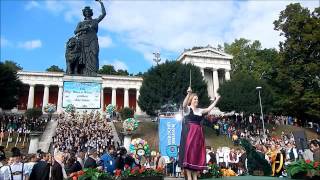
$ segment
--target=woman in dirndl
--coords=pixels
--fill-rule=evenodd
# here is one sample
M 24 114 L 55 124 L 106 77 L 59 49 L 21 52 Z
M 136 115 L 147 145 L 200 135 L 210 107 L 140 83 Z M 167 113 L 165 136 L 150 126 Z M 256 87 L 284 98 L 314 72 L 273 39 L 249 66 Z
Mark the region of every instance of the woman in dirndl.
M 199 171 L 205 170 L 207 168 L 206 163 L 205 139 L 202 127 L 200 123 L 203 118 L 203 115 L 209 112 L 214 108 L 218 101 L 219 95 L 209 107 L 204 109 L 198 108 L 198 98 L 197 94 L 193 93 L 190 86 L 187 91 L 187 95 L 184 100 L 183 105 L 185 115 L 184 124 L 184 129 L 182 130 L 182 134 L 181 138 L 179 158 L 184 169 L 186 173 L 188 180 L 197 180 L 197 176 Z

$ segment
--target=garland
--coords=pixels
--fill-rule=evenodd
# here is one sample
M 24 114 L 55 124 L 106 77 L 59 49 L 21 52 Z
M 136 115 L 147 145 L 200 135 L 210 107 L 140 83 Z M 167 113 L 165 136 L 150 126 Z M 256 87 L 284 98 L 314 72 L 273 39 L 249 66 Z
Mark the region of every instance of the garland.
M 130 145 L 129 147 L 129 151 L 132 153 L 137 154 L 137 150 L 138 151 L 144 150 L 144 154 L 146 155 L 150 155 L 151 151 L 150 153 L 150 148 L 147 142 L 147 141 L 144 140 L 140 138 L 137 138 L 132 140 Z
M 70 105 L 67 105 L 65 111 L 68 113 L 74 113 L 76 111 L 76 107 L 72 104 L 68 104 Z
M 106 108 L 106 112 L 111 115 L 112 115 L 115 110 L 115 106 L 111 104 L 109 104 Z
M 130 118 L 126 119 L 123 123 L 123 128 L 125 132 L 131 132 L 137 130 L 137 129 L 139 125 L 138 121 L 133 118 Z
M 47 114 L 51 114 L 55 112 L 56 110 L 56 105 L 49 103 L 45 105 L 44 108 L 44 112 L 49 113 Z

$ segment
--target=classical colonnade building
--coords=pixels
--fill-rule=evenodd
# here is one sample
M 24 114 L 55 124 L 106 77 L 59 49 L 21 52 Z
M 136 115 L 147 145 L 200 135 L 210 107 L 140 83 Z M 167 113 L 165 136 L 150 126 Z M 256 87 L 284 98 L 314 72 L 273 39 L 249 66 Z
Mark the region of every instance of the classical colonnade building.
M 100 75 L 96 77 L 73 76 L 67 75 L 61 72 L 35 72 L 19 71 L 18 74 L 19 79 L 23 82 L 24 86 L 18 102 L 18 110 L 24 110 L 36 107 L 41 108 L 48 103 L 56 104 L 57 108 L 57 113 L 62 112 L 63 108 L 63 94 L 64 88 L 63 86 L 65 81 L 96 82 L 101 84 L 100 104 L 100 109 L 103 110 L 109 104 L 113 104 L 119 109 L 126 107 L 133 108 L 138 113 L 142 113 L 137 102 L 140 94 L 139 90 L 142 84 L 143 79 L 140 77 L 107 75 Z M 231 68 L 230 61 L 233 57 L 216 49 L 209 46 L 208 47 L 189 50 L 185 50 L 178 58 L 177 61 L 184 63 L 191 63 L 200 68 L 204 78 L 208 84 L 208 93 L 211 98 L 217 97 L 217 92 L 219 85 L 225 81 L 230 79 L 230 72 Z

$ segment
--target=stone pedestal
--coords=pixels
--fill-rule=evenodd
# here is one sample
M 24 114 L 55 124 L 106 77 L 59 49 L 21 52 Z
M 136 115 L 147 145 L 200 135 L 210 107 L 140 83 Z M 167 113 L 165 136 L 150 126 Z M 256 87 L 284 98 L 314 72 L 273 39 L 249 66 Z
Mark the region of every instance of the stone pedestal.
M 124 146 L 129 153 L 130 149 L 129 150 L 131 142 L 132 138 L 132 135 L 124 135 Z
M 32 154 L 36 153 L 39 147 L 39 145 L 40 135 L 43 133 L 39 132 L 31 132 L 30 135 L 30 143 L 29 147 L 28 154 Z

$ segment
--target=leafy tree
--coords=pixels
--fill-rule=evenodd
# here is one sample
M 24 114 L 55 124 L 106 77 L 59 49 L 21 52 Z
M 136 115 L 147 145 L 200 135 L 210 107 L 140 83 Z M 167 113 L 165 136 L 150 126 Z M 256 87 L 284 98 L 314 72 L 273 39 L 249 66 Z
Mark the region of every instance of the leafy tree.
M 207 91 L 207 85 L 203 78 L 199 68 L 195 66 L 188 64 L 181 64 L 180 62 L 172 61 L 167 61 L 164 63 L 151 68 L 145 73 L 144 78 L 142 85 L 140 89 L 140 94 L 139 98 L 138 103 L 141 109 L 150 115 L 156 115 L 156 111 L 160 110 L 161 106 L 167 104 L 182 104 L 183 99 L 186 95 L 186 91 L 189 85 L 189 74 L 190 68 L 192 73 L 192 86 L 193 92 L 197 93 L 199 97 L 199 106 L 203 107 L 209 105 L 210 103 Z
M 0 107 L 4 109 L 10 109 L 16 106 L 16 105 L 18 101 L 18 97 L 20 90 L 22 86 L 22 82 L 18 79 L 17 74 L 17 70 L 21 70 L 22 68 L 18 65 L 15 63 L 11 61 L 5 61 L 5 63 L 0 62 Z
M 126 120 L 128 118 L 133 118 L 134 114 L 134 110 L 128 107 L 123 108 L 120 112 L 120 115 L 122 120 Z
M 301 119 L 320 119 L 320 56 L 320 8 L 316 8 L 312 13 L 306 8 L 300 7 L 302 6 L 298 3 L 287 5 L 285 10 L 281 11 L 279 19 L 274 22 L 275 30 L 281 31 L 281 34 L 286 38 L 284 42 L 280 42 L 280 59 L 277 67 L 276 84 L 277 86 L 276 91 L 279 97 L 279 101 L 276 103 L 282 106 L 285 113 L 293 115 Z
M 60 69 L 57 65 L 53 65 L 46 69 L 47 72 L 64 72 L 64 71 L 61 67 Z
M 252 72 L 253 66 L 258 59 L 257 56 L 257 51 L 261 49 L 261 43 L 258 41 L 254 41 L 252 44 L 250 40 L 249 40 L 242 38 L 238 39 L 234 39 L 236 40 L 232 43 L 230 44 L 225 43 L 224 46 L 224 51 L 229 54 L 233 55 L 233 59 L 231 61 L 231 75 L 232 75 L 237 72 L 248 72 L 246 73 Z
M 4 63 L 5 66 L 15 71 L 16 72 L 20 70 L 24 70 L 23 69 L 20 65 L 15 62 L 10 60 L 6 60 Z
M 36 119 L 42 116 L 43 113 L 41 109 L 39 108 L 32 108 L 27 110 L 26 110 L 25 114 L 27 118 L 31 119 L 32 118 Z
M 119 69 L 116 74 L 118 75 L 127 76 L 129 75 L 128 71 L 126 70 Z
M 99 71 L 100 74 L 111 75 L 117 75 L 117 71 L 113 68 L 115 67 L 111 65 L 106 65 L 102 66 L 102 67 Z
M 114 66 L 112 65 L 104 65 L 99 71 L 100 74 L 111 75 L 117 75 L 128 76 L 129 74 L 127 70 L 123 70 L 121 69 L 115 70 Z
M 236 39 L 233 43 L 229 44 L 225 43 L 224 46 L 224 51 L 229 54 L 233 55 L 233 59 L 231 61 L 231 68 L 232 66 L 231 75 L 232 75 L 238 72 L 248 73 L 256 79 L 263 79 L 268 80 L 272 79 L 272 76 L 274 72 L 274 64 L 279 60 L 279 55 L 276 49 L 261 49 L 261 43 L 257 40 L 252 42 L 247 39 L 242 38 Z
M 144 73 L 140 72 L 138 72 L 135 76 L 143 77 L 144 75 Z
M 231 80 L 224 83 L 219 87 L 218 92 L 220 94 L 221 98 L 217 105 L 221 111 L 230 112 L 232 111 L 248 113 L 248 114 L 255 113 L 260 114 L 260 110 L 258 92 L 255 87 L 262 86 L 261 94 L 261 98 L 264 112 L 270 112 L 272 107 L 273 98 L 269 87 L 264 83 L 255 79 L 251 76 L 245 73 L 237 73 Z

